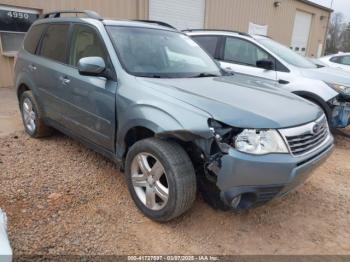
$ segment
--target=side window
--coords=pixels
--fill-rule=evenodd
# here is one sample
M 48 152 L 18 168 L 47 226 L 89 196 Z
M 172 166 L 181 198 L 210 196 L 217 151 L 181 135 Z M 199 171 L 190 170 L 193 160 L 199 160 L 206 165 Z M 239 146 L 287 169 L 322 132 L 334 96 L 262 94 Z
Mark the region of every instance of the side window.
M 337 57 L 333 57 L 329 60 L 332 62 L 337 63 L 341 63 L 341 57 L 339 56 L 335 56 Z
M 76 66 L 81 58 L 95 56 L 103 58 L 106 64 L 108 63 L 108 57 L 107 52 L 104 45 L 98 35 L 96 31 L 92 28 L 88 26 L 82 25 L 75 25 L 74 28 L 71 43 L 71 48 L 70 52 L 69 61 L 70 65 Z
M 68 37 L 69 25 L 67 24 L 51 24 L 53 25 L 49 25 L 44 36 L 41 47 L 41 53 L 40 51 L 41 56 L 54 60 L 64 63 L 66 62 L 67 41 Z
M 345 65 L 350 65 L 350 56 L 343 56 L 342 59 L 341 63 Z
M 284 72 L 288 73 L 291 71 L 280 62 L 276 59 L 274 59 L 275 63 L 275 70 L 279 72 Z
M 254 44 L 242 39 L 231 37 L 226 38 L 224 53 L 224 57 L 223 57 L 225 61 L 235 62 L 236 63 L 255 67 L 258 60 L 265 59 L 271 59 L 270 55 L 266 52 Z
M 193 36 L 192 39 L 196 42 L 204 49 L 213 57 L 215 57 L 216 49 L 219 41 L 219 37 L 217 36 Z
M 40 24 L 32 27 L 27 34 L 24 41 L 24 49 L 30 53 L 35 54 L 37 47 L 42 35 L 44 30 L 46 27 L 46 25 L 44 24 Z

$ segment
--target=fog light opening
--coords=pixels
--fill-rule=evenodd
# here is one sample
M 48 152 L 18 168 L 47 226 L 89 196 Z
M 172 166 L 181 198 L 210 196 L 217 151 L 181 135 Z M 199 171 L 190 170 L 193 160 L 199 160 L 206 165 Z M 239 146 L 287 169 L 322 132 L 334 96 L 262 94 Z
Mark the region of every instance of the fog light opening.
M 244 193 L 246 194 L 242 194 L 241 200 L 239 204 L 238 209 L 245 210 L 250 208 L 256 203 L 257 199 L 257 195 L 254 193 Z

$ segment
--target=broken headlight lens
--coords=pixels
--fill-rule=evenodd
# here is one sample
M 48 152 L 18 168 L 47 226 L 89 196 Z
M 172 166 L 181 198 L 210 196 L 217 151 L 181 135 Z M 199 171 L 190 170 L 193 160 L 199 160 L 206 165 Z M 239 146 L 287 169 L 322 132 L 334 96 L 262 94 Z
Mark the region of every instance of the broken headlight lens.
M 339 84 L 326 83 L 327 85 L 336 91 L 340 93 L 342 93 L 346 95 L 350 95 L 350 87 Z
M 275 130 L 262 130 L 250 129 L 246 129 L 235 137 L 235 148 L 239 151 L 246 153 L 260 155 L 272 153 L 287 153 L 289 152 L 285 143 L 280 134 Z

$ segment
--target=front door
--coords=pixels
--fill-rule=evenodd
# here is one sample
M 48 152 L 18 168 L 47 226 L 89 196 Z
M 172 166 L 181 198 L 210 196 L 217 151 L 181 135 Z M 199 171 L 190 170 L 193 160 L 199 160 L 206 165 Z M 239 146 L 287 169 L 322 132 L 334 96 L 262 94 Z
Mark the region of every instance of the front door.
M 250 75 L 264 78 L 272 80 L 277 80 L 276 71 L 263 69 L 256 66 L 258 60 L 266 59 L 270 60 L 275 61 L 275 59 L 265 51 L 258 46 L 251 42 L 244 39 L 233 37 L 226 37 L 223 44 L 222 52 L 220 60 L 221 67 L 226 70 Z
M 104 59 L 107 70 L 114 71 L 107 50 L 101 37 L 97 30 L 90 25 L 77 24 L 73 26 L 69 51 L 68 60 L 69 68 L 61 73 L 60 77 L 62 86 L 70 93 L 66 99 L 70 106 L 70 110 L 69 115 L 71 128 L 82 137 L 111 151 L 115 149 L 115 143 L 114 139 L 116 130 L 116 120 L 115 122 L 116 107 L 115 103 L 116 99 L 116 92 L 117 84 L 115 80 L 108 79 L 104 77 L 90 76 L 84 76 L 80 74 L 77 67 L 80 59 L 86 57 L 100 57 Z

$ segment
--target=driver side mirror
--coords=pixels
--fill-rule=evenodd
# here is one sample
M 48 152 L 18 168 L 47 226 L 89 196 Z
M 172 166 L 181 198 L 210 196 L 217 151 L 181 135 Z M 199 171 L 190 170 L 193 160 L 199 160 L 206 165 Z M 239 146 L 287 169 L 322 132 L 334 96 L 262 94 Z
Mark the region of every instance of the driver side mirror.
M 261 59 L 256 62 L 256 66 L 259 68 L 261 68 L 267 70 L 273 70 L 274 68 L 274 62 L 270 60 L 266 59 Z
M 81 58 L 78 63 L 78 70 L 81 75 L 92 76 L 101 76 L 105 77 L 104 72 L 106 68 L 106 66 L 104 60 L 100 57 L 84 57 L 86 58 Z

